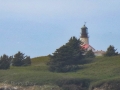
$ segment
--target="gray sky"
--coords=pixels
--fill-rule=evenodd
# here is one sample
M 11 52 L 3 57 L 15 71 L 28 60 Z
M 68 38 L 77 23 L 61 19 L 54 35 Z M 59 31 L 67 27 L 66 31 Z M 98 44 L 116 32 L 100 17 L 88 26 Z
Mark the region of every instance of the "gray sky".
M 0 18 L 0 42 L 1 40 L 0 47 L 0 55 L 6 54 L 9 55 L 13 55 L 19 51 L 20 51 L 32 57 L 43 56 L 50 54 L 51 54 L 58 48 L 64 44 L 69 40 L 71 36 L 76 36 L 78 39 L 80 36 L 80 29 L 84 24 L 84 22 L 87 22 L 86 26 L 88 27 L 90 45 L 94 47 L 97 50 L 106 50 L 109 45 L 113 45 L 120 53 L 120 41 L 119 43 L 120 35 L 120 24 L 119 26 L 120 20 L 120 0 L 0 0 L 0 13 L 1 11 Z

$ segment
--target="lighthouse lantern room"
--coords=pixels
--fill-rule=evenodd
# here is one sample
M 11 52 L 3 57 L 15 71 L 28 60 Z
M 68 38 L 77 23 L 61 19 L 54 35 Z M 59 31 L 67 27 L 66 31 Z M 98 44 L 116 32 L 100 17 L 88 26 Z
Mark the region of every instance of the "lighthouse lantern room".
M 89 41 L 88 32 L 88 28 L 84 25 L 81 29 L 81 33 L 80 40 L 81 40 L 83 44 L 88 44 L 89 46 Z

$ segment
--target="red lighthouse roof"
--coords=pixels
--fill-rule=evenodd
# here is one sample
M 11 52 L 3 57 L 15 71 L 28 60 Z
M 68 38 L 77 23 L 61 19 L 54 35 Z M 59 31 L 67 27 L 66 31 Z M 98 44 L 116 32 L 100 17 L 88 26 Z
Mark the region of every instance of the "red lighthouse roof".
M 94 52 L 95 50 L 93 47 L 88 44 L 84 44 L 80 46 L 83 48 L 83 49 L 88 51 L 91 50 Z
M 89 46 L 89 44 L 86 44 L 82 45 L 82 47 L 83 49 L 87 49 Z

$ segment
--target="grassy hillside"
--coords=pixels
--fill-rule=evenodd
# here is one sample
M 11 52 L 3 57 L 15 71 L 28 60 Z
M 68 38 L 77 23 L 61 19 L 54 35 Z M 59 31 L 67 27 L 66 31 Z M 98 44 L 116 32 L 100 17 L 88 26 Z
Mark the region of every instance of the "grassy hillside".
M 24 85 L 26 85 L 26 83 L 30 85 L 38 85 L 51 84 L 55 84 L 55 80 L 56 81 L 60 79 L 78 78 L 83 79 L 89 79 L 91 81 L 90 84 L 91 86 L 99 84 L 103 82 L 115 80 L 119 80 L 120 82 L 120 56 L 110 57 L 98 57 L 93 60 L 89 63 L 85 64 L 82 65 L 82 69 L 79 69 L 81 70 L 75 72 L 61 73 L 55 73 L 48 71 L 48 68 L 46 64 L 49 60 L 49 57 L 45 56 L 43 57 L 37 57 L 32 59 L 32 64 L 31 66 L 19 67 L 12 67 L 8 70 L 0 70 L 0 82 L 2 83 L 6 82 L 5 83 L 15 84 L 14 85 L 20 84 L 20 82 Z

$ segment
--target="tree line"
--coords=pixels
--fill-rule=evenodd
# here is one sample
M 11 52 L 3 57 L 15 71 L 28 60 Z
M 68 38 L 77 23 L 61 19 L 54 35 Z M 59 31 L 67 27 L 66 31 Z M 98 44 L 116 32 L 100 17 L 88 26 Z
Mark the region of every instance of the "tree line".
M 57 49 L 56 50 L 55 52 L 50 55 L 49 54 L 50 59 L 48 63 L 47 64 L 50 71 L 55 72 L 64 72 L 75 71 L 81 68 L 80 64 L 81 65 L 84 62 L 86 58 L 94 58 L 95 56 L 93 51 L 91 50 L 87 51 L 83 49 L 83 48 L 79 45 L 83 43 L 78 39 L 75 37 L 71 37 L 68 42 L 64 45 Z M 19 52 L 12 56 L 9 56 L 5 54 L 0 57 L 0 69 L 9 69 L 11 65 L 12 66 L 26 66 L 31 65 L 31 61 L 30 56 L 28 56 L 24 54 L 19 51 Z M 119 55 L 119 54 L 115 48 L 114 46 L 110 45 L 107 49 L 106 54 L 105 52 L 104 56 L 114 56 Z
M 5 54 L 0 57 L 0 69 L 9 69 L 11 65 L 12 66 L 26 66 L 31 65 L 31 61 L 30 56 L 27 56 L 19 51 L 19 52 L 12 56 L 9 56 Z

